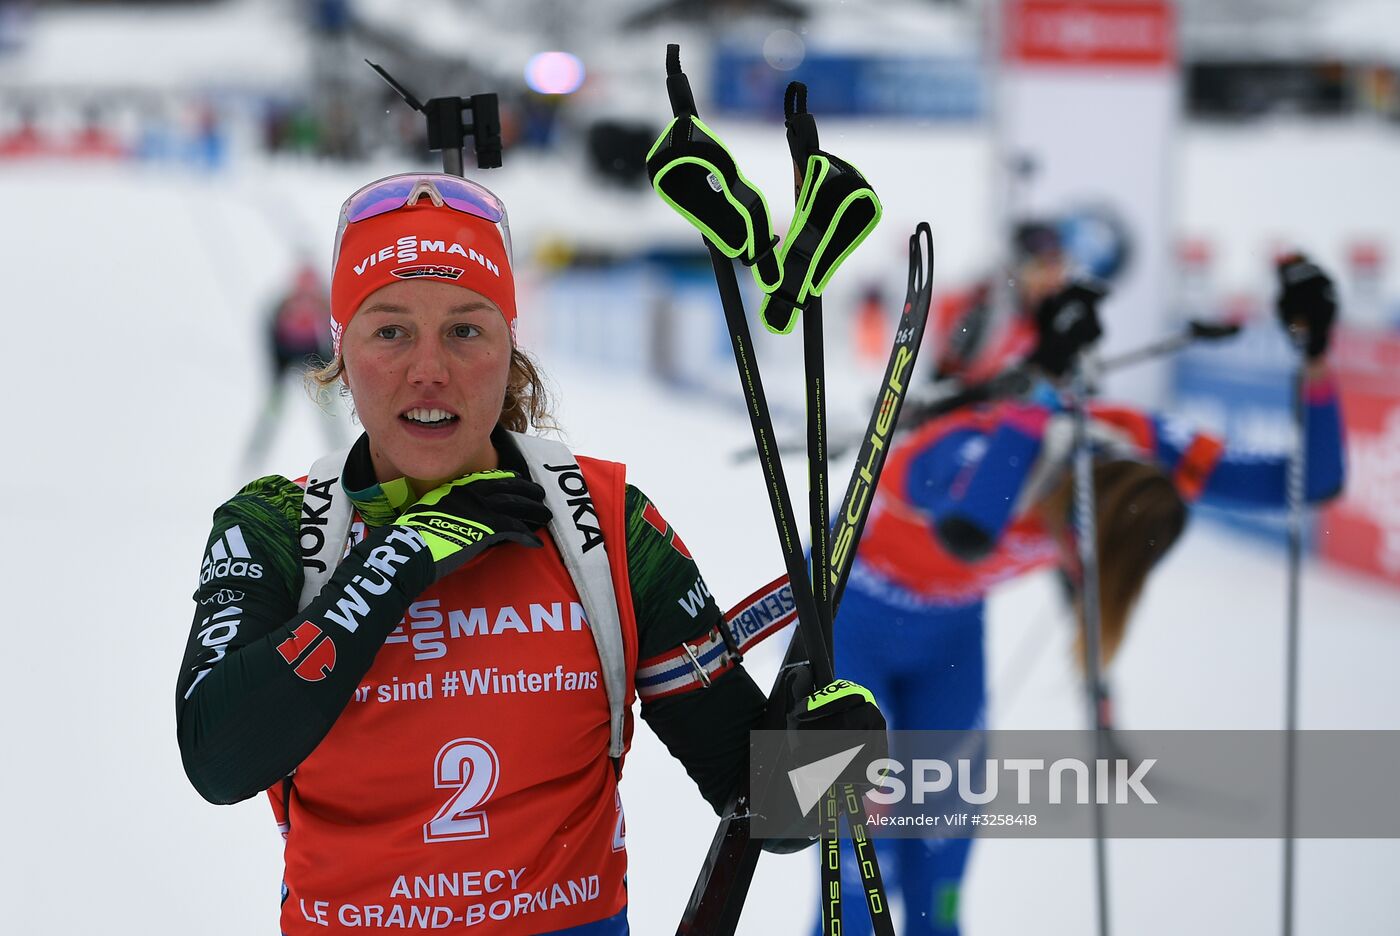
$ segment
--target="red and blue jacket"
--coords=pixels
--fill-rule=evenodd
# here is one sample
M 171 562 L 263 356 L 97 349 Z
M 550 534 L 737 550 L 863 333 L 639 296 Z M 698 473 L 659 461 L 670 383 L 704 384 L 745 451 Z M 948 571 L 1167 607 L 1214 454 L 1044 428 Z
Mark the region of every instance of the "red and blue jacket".
M 981 603 L 990 587 L 1021 573 L 1058 562 L 1061 550 L 1028 504 L 1049 460 L 1063 457 L 1068 415 L 1056 404 L 1009 402 L 960 412 L 927 423 L 905 437 L 890 454 L 852 573 L 852 584 L 896 606 L 913 608 L 964 607 Z M 1122 406 L 1092 405 L 1091 430 L 1098 450 L 1154 463 L 1171 477 L 1185 500 L 1248 508 L 1282 507 L 1286 502 L 1287 457 L 1229 451 L 1218 437 L 1185 429 L 1169 417 Z M 1314 503 L 1339 493 L 1344 478 L 1342 425 L 1335 386 L 1329 377 L 1307 385 L 1306 497 Z M 970 540 L 978 549 L 956 548 Z

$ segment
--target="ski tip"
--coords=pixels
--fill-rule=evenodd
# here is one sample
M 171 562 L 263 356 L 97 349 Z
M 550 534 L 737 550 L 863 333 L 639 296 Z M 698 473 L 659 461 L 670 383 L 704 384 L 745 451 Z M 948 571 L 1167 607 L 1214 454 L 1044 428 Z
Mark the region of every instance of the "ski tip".
M 666 68 L 668 76 L 673 76 L 681 74 L 681 70 L 679 54 L 680 47 L 678 43 L 669 43 L 666 48 Z
M 914 232 L 910 237 L 909 244 L 910 261 L 909 286 L 911 291 L 921 291 L 931 284 L 934 260 L 934 248 L 931 227 L 927 221 L 919 221 Z

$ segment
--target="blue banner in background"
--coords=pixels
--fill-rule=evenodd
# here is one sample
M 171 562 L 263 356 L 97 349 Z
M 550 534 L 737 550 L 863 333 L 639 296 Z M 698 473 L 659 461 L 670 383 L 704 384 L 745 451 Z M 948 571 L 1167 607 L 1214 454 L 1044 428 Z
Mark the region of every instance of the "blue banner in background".
M 0 0 L 0 55 L 17 51 L 24 47 L 29 35 L 32 12 L 30 5 Z
M 784 71 L 771 66 L 760 51 L 747 47 L 720 47 L 713 66 L 713 106 L 728 114 L 781 119 L 784 91 L 791 80 L 804 82 L 821 116 L 912 117 L 933 120 L 964 121 L 982 118 L 986 105 L 981 63 L 973 58 L 868 55 L 833 53 L 808 53 L 798 67 Z

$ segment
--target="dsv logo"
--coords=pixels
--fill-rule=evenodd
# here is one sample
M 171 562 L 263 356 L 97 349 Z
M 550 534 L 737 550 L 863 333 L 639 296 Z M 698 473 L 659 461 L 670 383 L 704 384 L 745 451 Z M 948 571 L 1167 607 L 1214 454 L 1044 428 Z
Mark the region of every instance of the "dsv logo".
M 297 676 L 309 682 L 321 681 L 333 671 L 337 656 L 334 642 L 316 624 L 304 620 L 290 635 L 278 645 L 277 652 L 290 665 Z

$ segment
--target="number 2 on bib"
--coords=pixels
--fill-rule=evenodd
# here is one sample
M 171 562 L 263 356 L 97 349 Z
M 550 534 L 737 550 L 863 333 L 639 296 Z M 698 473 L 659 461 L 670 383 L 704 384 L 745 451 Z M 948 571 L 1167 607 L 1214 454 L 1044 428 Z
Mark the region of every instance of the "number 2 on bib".
M 455 788 L 455 792 L 432 819 L 424 825 L 424 842 L 430 843 L 488 838 L 489 826 L 485 810 L 480 808 L 495 790 L 499 772 L 498 756 L 492 747 L 481 739 L 463 738 L 448 742 L 437 754 L 434 767 L 434 784 L 438 789 Z

